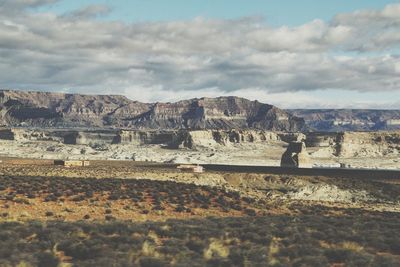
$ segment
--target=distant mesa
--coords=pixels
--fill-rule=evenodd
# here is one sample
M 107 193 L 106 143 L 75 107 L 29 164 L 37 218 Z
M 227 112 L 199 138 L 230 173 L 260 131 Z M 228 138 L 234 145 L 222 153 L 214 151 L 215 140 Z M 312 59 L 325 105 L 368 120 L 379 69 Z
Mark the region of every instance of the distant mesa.
M 225 130 L 251 129 L 288 132 L 304 132 L 319 131 L 323 132 L 400 130 L 400 110 L 372 110 L 350 109 L 302 109 L 284 110 L 272 105 L 233 96 L 212 98 L 198 98 L 180 101 L 173 103 L 144 103 L 132 100 L 120 95 L 93 95 L 71 94 L 9 90 L 0 90 L 0 125 L 9 127 L 66 128 L 108 128 L 134 130 Z
M 315 131 L 329 132 L 352 131 L 389 131 L 400 130 L 400 110 L 387 110 L 365 109 L 298 109 L 289 111 L 296 116 L 304 118 L 308 129 Z
M 293 132 L 304 130 L 305 124 L 303 119 L 295 116 L 288 112 L 271 105 L 232 96 L 228 97 L 206 98 L 184 100 L 173 103 L 143 103 L 131 100 L 123 96 L 113 95 L 89 95 L 4 90 L 0 92 L 0 122 L 3 126 L 14 127 L 24 126 L 29 127 L 47 127 L 70 128 L 74 127 L 97 128 L 119 128 L 143 130 L 161 130 L 184 129 L 196 130 L 213 129 L 227 130 L 236 129 L 254 129 Z

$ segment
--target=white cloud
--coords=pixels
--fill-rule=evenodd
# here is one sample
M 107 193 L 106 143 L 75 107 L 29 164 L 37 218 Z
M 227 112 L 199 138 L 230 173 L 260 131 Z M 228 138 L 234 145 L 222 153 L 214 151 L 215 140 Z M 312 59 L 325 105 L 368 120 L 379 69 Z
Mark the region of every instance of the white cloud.
M 19 12 L 23 11 L 28 8 L 36 8 L 41 6 L 46 5 L 52 4 L 57 2 L 60 0 L 2 0 L 0 3 L 0 11 L 1 13 L 5 13 L 9 15 L 13 15 L 15 12 Z
M 391 4 L 386 6 L 383 10 L 370 10 L 358 11 L 351 13 L 339 14 L 332 20 L 331 25 L 335 26 L 338 25 L 346 26 L 352 30 L 352 36 L 345 42 L 345 46 L 347 49 L 351 49 L 359 51 L 380 51 L 392 48 L 400 48 L 400 36 L 399 32 L 400 26 L 400 4 Z
M 103 16 L 109 14 L 112 10 L 109 6 L 105 5 L 98 4 L 95 4 L 87 6 L 84 7 L 66 14 L 66 17 L 69 17 L 75 19 L 82 19 L 95 18 L 101 16 Z
M 394 54 L 400 43 L 400 4 L 386 6 L 383 10 L 361 11 L 338 15 L 329 22 L 317 20 L 295 27 L 269 27 L 261 18 L 253 17 L 231 20 L 222 20 L 198 18 L 188 21 L 159 22 L 130 24 L 96 20 L 92 18 L 107 14 L 111 8 L 101 5 L 93 5 L 59 16 L 49 13 L 29 12 L 25 9 L 57 2 L 52 0 L 5 0 L 0 5 L 0 86 L 10 88 L 39 88 L 43 90 L 58 90 L 69 87 L 74 91 L 98 93 L 122 93 L 141 100 L 174 100 L 182 97 L 232 95 L 250 96 L 252 92 L 261 97 L 280 99 L 282 106 L 292 94 L 297 102 L 313 104 L 319 101 L 327 104 L 328 100 L 307 101 L 308 92 L 316 90 L 335 89 L 364 92 L 400 91 L 399 58 Z

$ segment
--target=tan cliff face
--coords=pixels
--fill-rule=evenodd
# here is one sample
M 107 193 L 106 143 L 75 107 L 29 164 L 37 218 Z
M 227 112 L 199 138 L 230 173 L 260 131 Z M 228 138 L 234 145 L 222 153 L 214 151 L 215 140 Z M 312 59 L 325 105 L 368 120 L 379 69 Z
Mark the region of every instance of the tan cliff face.
M 13 128 L 4 128 L 0 130 L 0 140 L 29 141 L 54 141 L 66 144 L 77 144 L 86 145 L 97 143 L 110 145 L 115 144 L 146 145 L 164 145 L 170 148 L 187 148 L 191 149 L 205 147 L 211 148 L 216 146 L 227 147 L 236 144 L 244 144 L 271 143 L 278 142 L 287 144 L 293 142 L 304 142 L 310 153 L 315 156 L 320 156 L 346 158 L 370 156 L 375 157 L 390 155 L 400 155 L 400 131 L 382 132 L 352 132 L 330 133 L 317 132 L 305 133 L 290 133 L 260 130 L 146 130 L 141 130 L 95 129 L 91 130 L 59 129 L 35 129 Z
M 307 148 L 310 148 L 311 154 L 315 157 L 334 157 L 347 159 L 352 158 L 360 158 L 369 157 L 376 158 L 389 156 L 394 157 L 400 155 L 400 131 L 385 131 L 380 132 L 351 132 L 329 133 L 319 132 L 307 133 L 305 141 Z
M 0 140 L 7 140 L 20 142 L 33 141 L 54 141 L 70 145 L 80 145 L 101 144 L 114 145 L 112 144 L 143 145 L 163 145 L 171 149 L 184 148 L 192 149 L 219 146 L 229 146 L 235 144 L 259 143 L 284 142 L 287 140 L 297 140 L 299 136 L 304 136 L 301 134 L 277 133 L 272 131 L 252 130 L 172 130 L 168 131 L 148 130 L 115 130 L 111 129 L 107 130 L 83 130 L 65 129 L 61 130 L 43 129 L 4 128 L 0 130 Z
M 334 167 L 339 168 L 342 164 L 347 167 L 400 169 L 400 132 L 385 132 L 373 133 L 369 132 L 329 133 L 290 133 L 260 130 L 130 130 L 108 129 L 50 129 L 2 128 L 0 132 L 0 155 L 12 157 L 46 158 L 55 159 L 65 158 L 76 159 L 114 159 L 176 163 L 221 164 L 252 165 L 279 166 L 282 156 L 291 142 L 305 142 L 310 159 L 307 164 L 318 167 Z
M 375 156 L 377 157 L 391 154 L 394 155 L 400 155 L 400 132 L 376 132 L 372 133 L 364 132 L 361 133 L 349 132 L 338 134 L 336 142 L 336 155 L 340 157 L 352 157 Z
M 267 143 L 276 141 L 280 141 L 280 136 L 276 133 L 268 131 L 246 130 L 231 130 L 227 131 L 223 130 L 201 130 L 197 131 L 179 131 L 177 134 L 175 139 L 170 143 L 170 147 L 175 148 L 183 148 L 183 147 L 192 149 L 199 148 L 212 148 L 218 146 L 229 146 L 235 144 L 258 143 Z
M 236 97 L 205 98 L 186 100 L 173 103 L 143 103 L 130 100 L 123 96 L 87 95 L 15 91 L 2 90 L 0 94 L 0 123 L 5 126 L 56 127 L 104 127 L 138 129 L 155 129 L 159 130 L 176 129 L 191 129 L 195 130 L 206 129 L 246 129 L 253 128 L 267 130 L 290 131 L 298 131 L 304 129 L 304 120 L 271 105 Z

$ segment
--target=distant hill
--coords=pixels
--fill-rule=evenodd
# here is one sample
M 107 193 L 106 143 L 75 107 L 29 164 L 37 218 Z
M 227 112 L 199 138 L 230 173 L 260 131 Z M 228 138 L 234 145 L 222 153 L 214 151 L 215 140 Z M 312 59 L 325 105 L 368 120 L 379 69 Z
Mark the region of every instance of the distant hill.
M 309 129 L 317 131 L 368 131 L 391 130 L 396 130 L 400 129 L 400 110 L 379 110 L 357 109 L 297 109 L 295 110 L 287 110 L 293 114 L 293 115 L 301 117 L 305 119 L 306 124 Z
M 303 119 L 292 115 L 288 112 L 271 105 L 236 97 L 205 98 L 185 100 L 173 103 L 143 103 L 131 100 L 123 96 L 117 95 L 89 95 L 7 90 L 0 90 L 0 122 L 3 126 L 50 127 L 105 127 L 139 129 L 238 129 L 252 128 L 256 129 L 291 132 L 304 130 L 305 123 Z

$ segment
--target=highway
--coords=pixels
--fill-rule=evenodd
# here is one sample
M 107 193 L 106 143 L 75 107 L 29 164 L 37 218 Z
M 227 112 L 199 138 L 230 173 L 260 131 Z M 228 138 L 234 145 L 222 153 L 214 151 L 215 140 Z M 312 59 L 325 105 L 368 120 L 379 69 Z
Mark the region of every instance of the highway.
M 292 175 L 313 176 L 324 176 L 348 178 L 361 178 L 368 179 L 372 178 L 395 179 L 400 179 L 400 170 L 391 170 L 369 169 L 362 169 L 340 168 L 299 168 L 277 167 L 266 166 L 230 165 L 208 164 L 201 164 L 205 168 L 205 172 L 210 171 L 228 172 L 239 173 L 249 173 L 282 174 Z

